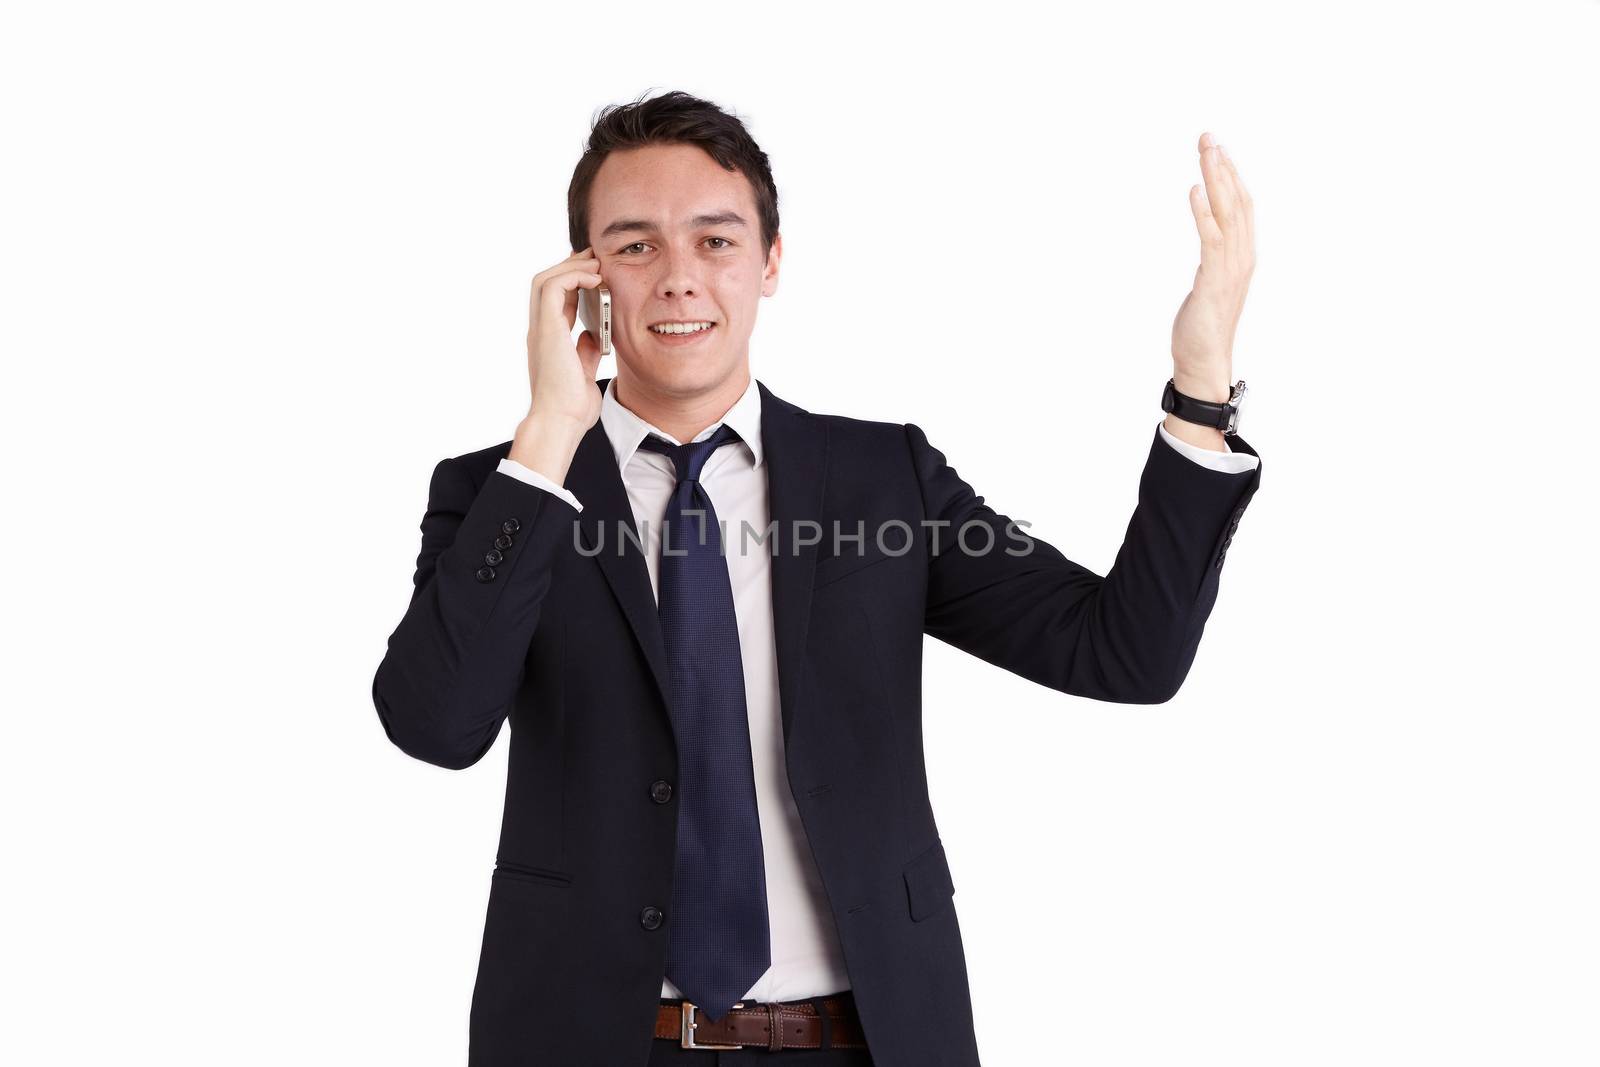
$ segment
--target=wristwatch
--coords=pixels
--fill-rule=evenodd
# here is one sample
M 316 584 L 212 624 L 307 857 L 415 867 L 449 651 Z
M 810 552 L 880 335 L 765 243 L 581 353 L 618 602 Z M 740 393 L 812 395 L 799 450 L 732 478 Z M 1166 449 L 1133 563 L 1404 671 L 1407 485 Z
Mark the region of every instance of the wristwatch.
M 1220 403 L 1197 399 L 1178 392 L 1175 387 L 1174 379 L 1169 378 L 1162 394 L 1161 407 L 1163 411 L 1173 414 L 1180 419 L 1221 430 L 1226 435 L 1236 435 L 1242 403 L 1246 390 L 1246 383 L 1242 378 L 1234 384 L 1228 400 Z

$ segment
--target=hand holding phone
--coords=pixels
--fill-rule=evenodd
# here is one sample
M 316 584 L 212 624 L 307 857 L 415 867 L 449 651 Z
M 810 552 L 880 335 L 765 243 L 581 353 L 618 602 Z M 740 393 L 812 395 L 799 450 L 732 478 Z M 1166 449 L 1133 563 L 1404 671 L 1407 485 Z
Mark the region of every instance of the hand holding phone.
M 536 275 L 530 291 L 528 350 L 530 413 L 544 430 L 558 430 L 565 437 L 575 427 L 581 434 L 598 419 L 600 395 L 594 384 L 601 357 L 599 330 L 574 338 L 573 331 L 582 295 L 603 285 L 599 261 L 588 247 Z M 602 313 L 597 319 L 609 320 L 609 315 Z

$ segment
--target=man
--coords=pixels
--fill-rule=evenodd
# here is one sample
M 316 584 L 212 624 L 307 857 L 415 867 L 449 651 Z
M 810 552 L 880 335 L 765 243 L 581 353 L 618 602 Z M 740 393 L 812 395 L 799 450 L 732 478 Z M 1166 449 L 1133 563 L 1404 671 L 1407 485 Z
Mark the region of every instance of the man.
M 1201 138 L 1204 187 L 1190 190 L 1203 261 L 1174 326 L 1172 379 L 1123 546 L 1102 578 L 987 507 L 915 426 L 815 414 L 774 395 L 748 371 L 758 301 L 776 292 L 781 254 L 776 192 L 766 158 L 737 119 L 691 95 L 671 93 L 602 111 L 568 192 L 572 255 L 533 278 L 528 335 L 531 407 L 510 441 L 442 461 L 434 469 L 411 602 L 374 677 L 373 698 L 387 736 L 410 756 L 453 769 L 475 764 L 511 720 L 507 795 L 470 1021 L 470 1061 L 475 1067 L 733 1062 L 774 1054 L 793 1063 L 922 1067 L 979 1063 L 953 883 L 928 796 L 921 742 L 920 661 L 925 633 L 1063 693 L 1134 704 L 1167 701 L 1185 679 L 1216 595 L 1225 550 L 1260 477 L 1257 455 L 1230 427 L 1231 341 L 1252 269 L 1251 202 L 1222 151 Z M 612 295 L 617 377 L 597 382 L 598 341 L 587 329 L 572 342 L 578 292 L 604 283 Z

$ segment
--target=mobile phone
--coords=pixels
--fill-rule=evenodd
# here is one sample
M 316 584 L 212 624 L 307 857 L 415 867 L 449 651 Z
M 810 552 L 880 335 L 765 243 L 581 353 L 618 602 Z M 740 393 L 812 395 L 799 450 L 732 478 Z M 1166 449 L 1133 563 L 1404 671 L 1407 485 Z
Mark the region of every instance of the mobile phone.
M 601 285 L 593 288 L 580 288 L 579 311 L 582 324 L 598 341 L 602 357 L 611 354 L 611 296 L 608 287 Z

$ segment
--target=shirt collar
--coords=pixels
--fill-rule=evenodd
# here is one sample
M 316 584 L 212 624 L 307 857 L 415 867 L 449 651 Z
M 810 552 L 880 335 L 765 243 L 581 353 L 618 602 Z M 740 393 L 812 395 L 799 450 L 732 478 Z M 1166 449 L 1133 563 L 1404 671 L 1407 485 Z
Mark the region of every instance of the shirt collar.
M 654 433 L 676 444 L 682 444 L 676 438 L 643 419 L 620 403 L 615 396 L 616 380 L 614 376 L 608 383 L 604 392 L 600 419 L 615 456 L 619 470 L 625 470 L 643 439 L 649 434 Z M 744 392 L 720 419 L 695 436 L 694 441 L 706 439 L 724 422 L 735 431 L 752 454 L 754 467 L 759 468 L 763 460 L 761 433 L 761 399 L 756 380 L 752 376 Z

